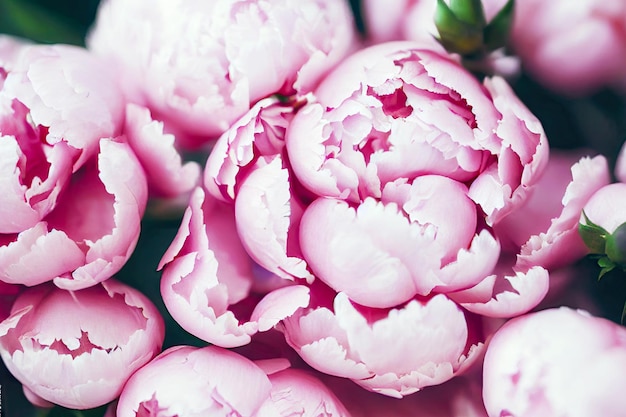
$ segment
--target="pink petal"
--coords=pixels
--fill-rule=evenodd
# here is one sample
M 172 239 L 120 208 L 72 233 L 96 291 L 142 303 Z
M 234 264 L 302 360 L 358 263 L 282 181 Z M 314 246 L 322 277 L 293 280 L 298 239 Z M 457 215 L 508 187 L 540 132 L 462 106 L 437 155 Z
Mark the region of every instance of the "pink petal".
M 132 148 L 146 173 L 150 190 L 160 196 L 173 197 L 190 191 L 198 184 L 200 176 L 200 166 L 194 162 L 183 163 L 181 156 L 176 148 L 175 137 L 164 132 L 162 123 L 152 119 L 151 115 L 148 109 L 129 103 L 126 109 L 125 133 Z
M 545 296 L 549 287 L 549 276 L 548 271 L 539 266 L 535 266 L 524 272 L 519 272 L 511 271 L 516 275 L 498 275 L 493 285 L 491 298 L 485 302 L 461 302 L 462 306 L 471 312 L 491 317 L 505 318 L 517 316 L 525 313 L 536 306 Z
M 282 320 L 294 314 L 297 309 L 307 307 L 309 303 L 309 288 L 302 285 L 294 285 L 280 288 L 269 293 L 258 303 L 252 313 L 250 321 L 258 323 L 258 328 L 261 332 L 266 331 L 273 327 Z
M 54 283 L 63 289 L 82 289 L 107 279 L 120 270 L 132 253 L 139 237 L 140 224 L 147 202 L 147 184 L 143 170 L 127 144 L 105 139 L 100 142 L 100 152 L 98 156 L 98 172 L 85 172 L 82 180 L 73 183 L 64 200 L 50 220 L 52 225 L 66 231 L 79 245 L 86 246 L 86 264 L 78 268 L 72 273 L 72 277 L 58 277 Z
M 281 156 L 276 156 L 266 162 L 261 160 L 241 185 L 235 204 L 235 215 L 238 233 L 249 254 L 263 267 L 269 271 L 285 279 L 303 278 L 309 280 L 313 279 L 301 254 L 298 242 L 298 229 L 302 210 L 301 203 L 292 195 L 289 179 L 289 172 L 283 166 Z

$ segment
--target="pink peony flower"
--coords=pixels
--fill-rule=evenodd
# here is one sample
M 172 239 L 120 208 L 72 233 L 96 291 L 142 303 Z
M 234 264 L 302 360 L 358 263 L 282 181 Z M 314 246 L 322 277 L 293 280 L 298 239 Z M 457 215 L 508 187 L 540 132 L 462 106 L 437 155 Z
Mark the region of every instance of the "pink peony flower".
M 476 285 L 490 274 L 499 257 L 500 248 L 493 234 L 485 225 L 494 226 L 524 203 L 547 163 L 548 147 L 540 123 L 522 104 L 501 78 L 486 79 L 483 86 L 455 62 L 432 50 L 424 49 L 413 43 L 393 43 L 374 46 L 354 55 L 331 73 L 315 92 L 316 100 L 303 107 L 295 116 L 286 133 L 286 144 L 291 165 L 297 179 L 318 197 L 303 213 L 300 228 L 300 243 L 304 257 L 315 276 L 360 304 L 384 308 L 406 302 L 416 295 L 451 292 Z
M 493 337 L 486 352 L 484 366 L 483 399 L 490 417 L 509 416 L 513 417 L 556 416 L 579 417 L 596 415 L 610 417 L 622 416 L 626 403 L 622 389 L 626 383 L 626 376 L 623 371 L 626 361 L 626 329 L 607 320 L 594 317 L 583 311 L 563 308 L 546 310 L 516 318 L 505 324 Z
M 492 229 L 527 200 L 547 162 L 547 146 L 541 126 L 499 77 L 481 84 L 455 62 L 437 52 L 412 43 L 392 43 L 360 51 L 334 70 L 314 93 L 299 100 L 281 102 L 274 98 L 261 101 L 219 138 L 205 168 L 205 189 L 195 191 L 179 233 L 160 263 L 163 268 L 162 290 L 168 309 L 182 326 L 205 340 L 227 347 L 247 344 L 254 333 L 279 325 L 290 345 L 314 368 L 330 374 L 350 378 L 367 389 L 398 397 L 447 380 L 461 373 L 479 358 L 485 336 L 480 317 L 466 311 L 463 304 L 487 305 L 480 314 L 505 318 L 526 312 L 539 302 L 548 289 L 548 272 L 540 265 L 493 271 L 500 260 L 500 245 Z
M 288 95 L 311 91 L 325 72 L 331 68 L 352 48 L 355 41 L 355 28 L 347 2 L 332 0 L 253 0 L 177 1 L 137 1 L 109 0 L 102 3 L 98 12 L 96 23 L 88 39 L 89 48 L 118 67 L 122 86 L 130 101 L 149 108 L 155 118 L 164 121 L 166 132 L 177 134 L 177 145 L 184 147 L 196 147 L 218 136 L 260 99 L 276 94 Z
M 112 279 L 95 286 L 76 292 L 62 290 L 49 283 L 25 290 L 14 303 L 10 317 L 0 324 L 0 354 L 9 371 L 22 383 L 34 400 L 38 398 L 70 408 L 83 409 L 96 407 L 110 402 L 120 394 L 123 386 L 132 373 L 146 363 L 159 352 L 164 338 L 164 324 L 156 308 L 147 298 L 137 291 Z
M 540 0 L 521 0 L 516 2 L 515 18 L 511 38 L 512 49 L 522 60 L 523 65 L 529 73 L 547 87 L 567 95 L 579 95 L 591 93 L 603 87 L 624 83 L 626 76 L 624 69 L 626 62 L 626 39 L 623 34 L 626 29 L 626 2 L 608 2 L 600 0 L 582 0 L 575 3 L 565 0 L 558 0 L 547 3 Z
M 626 212 L 615 207 L 623 207 L 626 203 L 626 183 L 619 182 L 617 183 L 609 184 L 601 188 L 594 193 L 584 207 L 584 212 L 590 221 L 603 228 L 608 232 L 613 233 L 621 225 L 626 222 Z M 585 223 L 583 216 L 580 216 L 580 223 Z
M 145 175 L 139 163 L 122 137 L 123 105 L 120 93 L 106 69 L 85 50 L 76 47 L 58 46 L 24 46 L 17 61 L 11 63 L 8 72 L 0 70 L 0 191 L 0 281 L 31 286 L 52 280 L 60 287 L 68 289 L 81 289 L 105 280 L 118 271 L 129 257 L 138 239 L 141 217 L 145 209 L 147 194 Z
M 190 417 L 219 416 L 230 416 L 234 415 L 250 417 L 255 416 L 268 397 L 272 388 L 270 381 L 264 371 L 249 360 L 235 353 L 213 346 L 198 348 L 187 346 L 176 346 L 165 351 L 135 373 L 128 381 L 120 397 L 117 409 L 117 417 L 146 417 L 150 416 L 169 417 L 181 416 Z

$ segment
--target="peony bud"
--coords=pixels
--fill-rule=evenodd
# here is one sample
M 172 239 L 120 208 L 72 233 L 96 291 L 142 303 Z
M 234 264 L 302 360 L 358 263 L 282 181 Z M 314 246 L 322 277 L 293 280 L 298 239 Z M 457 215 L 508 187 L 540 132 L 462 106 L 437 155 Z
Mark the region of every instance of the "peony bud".
M 155 306 L 143 295 L 133 288 L 110 279 L 98 285 L 79 291 L 72 292 L 59 289 L 51 284 L 45 284 L 28 289 L 19 295 L 13 306 L 10 317 L 0 324 L 0 354 L 7 368 L 24 386 L 26 392 L 30 392 L 33 400 L 39 402 L 39 398 L 68 408 L 83 409 L 101 406 L 115 399 L 132 373 L 146 363 L 159 352 L 164 338 L 164 323 Z

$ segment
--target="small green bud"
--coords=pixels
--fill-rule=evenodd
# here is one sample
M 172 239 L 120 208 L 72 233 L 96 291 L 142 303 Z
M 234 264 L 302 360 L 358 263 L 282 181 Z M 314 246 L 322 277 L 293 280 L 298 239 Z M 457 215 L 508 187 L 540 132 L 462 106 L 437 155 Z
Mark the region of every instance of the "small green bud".
M 611 234 L 606 238 L 606 245 L 605 252 L 608 258 L 613 262 L 623 267 L 626 267 L 626 223 L 623 223 Z
M 585 223 L 579 223 L 578 231 L 584 243 L 592 254 L 605 254 L 606 239 L 609 234 L 608 231 L 592 222 L 583 211 L 582 214 L 585 220 Z
M 447 4 L 444 0 L 437 0 L 437 5 L 435 15 L 435 24 L 439 34 L 438 41 L 450 52 L 458 53 L 462 55 L 469 55 L 474 54 L 481 50 L 483 45 L 483 24 L 465 21 L 454 12 Z M 457 0 L 455 3 L 457 9 L 461 9 L 460 2 L 471 4 L 474 0 Z M 470 15 L 472 13 L 463 11 Z

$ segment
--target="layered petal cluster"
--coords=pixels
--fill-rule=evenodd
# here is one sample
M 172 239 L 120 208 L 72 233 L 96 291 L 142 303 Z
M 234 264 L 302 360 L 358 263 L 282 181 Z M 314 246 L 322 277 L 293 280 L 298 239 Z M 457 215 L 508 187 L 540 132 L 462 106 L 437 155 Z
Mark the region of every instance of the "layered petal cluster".
M 168 417 L 182 416 L 191 417 L 218 416 L 266 417 L 310 416 L 349 417 L 348 413 L 336 397 L 316 378 L 302 371 L 283 368 L 290 365 L 279 359 L 258 365 L 244 357 L 233 352 L 213 346 L 198 348 L 187 346 L 175 346 L 165 351 L 133 375 L 124 388 L 117 407 L 117 417 L 149 416 Z
M 144 171 L 123 137 L 124 104 L 120 92 L 107 68 L 84 49 L 67 46 L 24 45 L 0 72 L 0 280 L 13 284 L 35 285 L 52 280 L 60 287 L 68 289 L 81 289 L 105 280 L 118 271 L 129 257 L 138 239 L 140 223 L 147 202 L 147 189 Z
M 100 284 L 83 290 L 73 292 L 60 289 L 52 284 L 43 284 L 23 291 L 15 301 L 9 318 L 0 323 L 0 355 L 9 371 L 23 384 L 25 392 L 37 403 L 48 402 L 76 409 L 93 408 L 107 403 L 118 397 L 124 385 L 133 372 L 148 362 L 160 351 L 164 336 L 164 323 L 155 306 L 144 296 L 136 290 L 114 280 L 110 279 Z
M 389 43 L 359 51 L 333 70 L 313 93 L 293 100 L 263 99 L 219 138 L 207 162 L 203 188 L 195 191 L 179 233 L 162 260 L 163 274 L 161 289 L 171 315 L 193 334 L 224 347 L 247 344 L 255 333 L 278 325 L 288 342 L 308 364 L 326 373 L 351 379 L 367 389 L 399 398 L 427 386 L 440 384 L 461 373 L 480 357 L 486 336 L 481 317 L 469 311 L 496 317 L 515 317 L 537 305 L 548 289 L 548 271 L 542 266 L 502 265 L 501 247 L 494 228 L 526 202 L 547 164 L 548 148 L 541 125 L 499 77 L 480 83 L 457 63 L 438 51 L 414 43 Z M 484 307 L 468 311 L 465 303 Z
M 324 74 L 338 62 L 353 46 L 355 39 L 355 28 L 348 2 L 332 0 L 235 0 L 189 1 L 107 0 L 101 4 L 94 27 L 88 39 L 88 47 L 120 69 L 121 84 L 130 101 L 149 108 L 155 118 L 164 122 L 168 133 L 175 132 L 182 147 L 196 147 L 218 136 L 260 99 L 276 94 L 288 95 L 309 92 Z
M 516 318 L 508 322 L 495 334 L 488 347 L 484 363 L 483 398 L 489 417 L 509 416 L 514 417 L 555 416 L 580 417 L 594 415 L 611 416 L 622 416 L 626 401 L 622 389 L 626 381 L 623 370 L 626 363 L 626 329 L 605 319 L 594 317 L 583 311 L 563 308 L 545 310 Z

